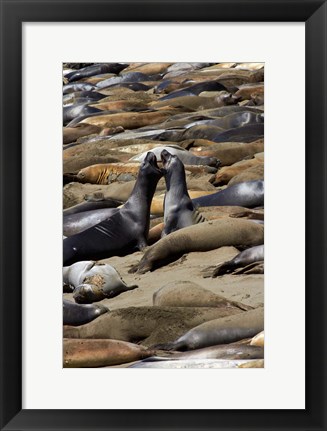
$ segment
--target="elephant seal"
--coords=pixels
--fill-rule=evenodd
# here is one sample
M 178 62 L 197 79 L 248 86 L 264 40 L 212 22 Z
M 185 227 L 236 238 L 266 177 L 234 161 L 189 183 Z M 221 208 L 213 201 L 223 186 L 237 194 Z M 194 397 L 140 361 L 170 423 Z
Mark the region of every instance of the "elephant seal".
M 222 308 L 226 307 L 235 308 L 245 311 L 247 311 L 254 308 L 253 307 L 234 301 L 225 298 L 206 289 L 191 281 L 174 281 L 163 286 L 153 294 L 153 305 L 158 306 L 193 307 L 218 307 Z
M 80 260 L 91 259 L 97 259 L 107 258 L 116 255 L 123 256 L 132 252 L 136 249 L 143 250 L 147 245 L 147 239 L 149 228 L 150 207 L 152 198 L 159 180 L 162 176 L 162 171 L 158 168 L 156 158 L 154 154 L 149 152 L 143 163 L 141 164 L 136 182 L 131 195 L 125 205 L 108 219 L 80 233 L 64 239 L 63 258 L 64 265 L 68 265 Z
M 206 220 L 201 214 L 196 214 L 194 206 L 188 193 L 187 189 L 184 165 L 178 157 L 170 153 L 164 149 L 161 153 L 161 159 L 163 162 L 163 170 L 167 189 L 164 200 L 164 228 L 161 235 L 162 237 L 180 229 Z
M 240 127 L 230 129 L 220 133 L 216 136 L 212 138 L 213 141 L 218 143 L 221 142 L 232 142 L 230 141 L 237 142 L 251 142 L 263 137 L 264 135 L 264 123 L 257 123 L 255 124 L 251 124 Z
M 68 73 L 65 77 L 71 82 L 77 81 L 83 78 L 86 78 L 106 73 L 113 73 L 117 74 L 127 67 L 127 65 L 118 63 L 102 63 L 89 66 L 86 67 L 73 72 Z
M 227 184 L 232 180 L 232 178 L 236 176 L 246 170 L 258 164 L 262 164 L 262 161 L 259 159 L 254 157 L 254 158 L 248 160 L 244 160 L 237 162 L 230 166 L 225 166 L 220 169 L 209 181 L 215 186 L 219 186 Z
M 230 186 L 235 184 L 247 182 L 249 181 L 262 180 L 264 179 L 264 163 L 258 163 L 258 164 L 247 169 L 235 176 L 229 181 L 228 185 L 230 188 Z
M 77 303 L 89 303 L 99 301 L 103 299 L 115 297 L 124 292 L 137 288 L 137 285 L 127 286 L 115 268 L 108 264 L 102 264 L 91 261 L 81 261 L 75 263 L 70 266 L 63 268 L 63 279 L 64 285 L 72 286 L 74 289 L 74 298 Z
M 168 235 L 147 249 L 144 255 L 139 263 L 131 268 L 129 272 L 137 272 L 142 274 L 155 269 L 179 258 L 186 253 L 194 251 L 209 251 L 224 246 L 240 246 L 238 245 L 251 246 L 263 244 L 264 232 L 263 226 L 247 220 L 239 219 L 226 218 L 201 223 L 181 229 Z
M 223 85 L 215 81 L 205 81 L 192 85 L 191 85 L 183 89 L 172 92 L 167 95 L 160 98 L 159 101 L 163 101 L 178 97 L 192 95 L 199 95 L 201 92 L 206 91 L 226 91 L 226 87 Z
M 264 205 L 264 180 L 256 180 L 235 184 L 219 192 L 193 199 L 193 204 L 200 206 L 234 206 L 240 206 L 248 208 L 252 208 Z
M 139 306 L 137 307 L 130 307 L 114 310 L 107 313 L 90 323 L 76 327 L 70 326 L 64 326 L 63 330 L 64 334 L 64 338 L 77 338 L 110 339 L 121 340 L 135 343 L 139 343 L 145 346 L 150 346 L 156 343 L 170 342 L 181 336 L 190 329 L 204 322 L 222 317 L 230 316 L 238 313 L 242 314 L 247 313 L 233 308 L 201 307 L 177 307 Z
M 102 305 L 80 305 L 64 299 L 63 302 L 63 325 L 69 325 L 76 326 L 85 324 L 95 319 L 101 315 L 108 312 L 109 310 L 108 308 Z
M 250 365 L 253 363 L 258 364 L 260 360 L 244 360 L 236 359 L 232 360 L 230 359 L 226 360 L 220 359 L 182 359 L 178 360 L 173 360 L 150 362 L 140 361 L 134 364 L 128 366 L 127 368 L 142 368 L 149 369 L 147 368 L 164 369 L 232 369 L 239 368 L 243 365 L 249 364 L 248 367 L 260 367 L 257 365 Z
M 84 115 L 87 115 L 101 112 L 101 110 L 96 108 L 92 107 L 85 103 L 79 103 L 77 104 L 70 105 L 68 106 L 64 106 L 63 111 L 63 125 L 65 126 L 77 117 Z
M 146 349 L 147 348 L 138 345 L 118 340 L 98 339 L 95 340 L 91 339 L 77 340 L 79 339 L 63 339 L 63 368 L 98 367 L 118 365 L 143 359 L 154 354 L 154 351 Z
M 242 343 L 232 343 L 228 344 L 218 345 L 179 353 L 173 352 L 166 352 L 157 356 L 150 357 L 142 362 L 153 362 L 165 360 L 178 360 L 201 359 L 262 359 L 264 356 L 264 349 L 260 346 L 254 346 Z
M 96 89 L 96 86 L 86 83 L 81 83 L 83 82 L 79 83 L 73 83 L 67 84 L 63 86 L 63 95 L 79 91 L 91 91 Z
M 233 259 L 228 261 L 221 264 L 216 268 L 212 274 L 212 277 L 216 277 L 228 273 L 232 272 L 236 269 L 240 267 L 244 267 L 248 265 L 258 261 L 262 262 L 264 259 L 264 245 L 258 245 L 245 250 L 236 255 Z
M 231 316 L 217 319 L 206 322 L 195 327 L 187 332 L 175 341 L 167 344 L 153 346 L 153 348 L 167 350 L 193 350 L 220 344 L 225 344 L 252 337 L 264 329 L 264 311 L 263 306 L 259 308 Z
M 218 167 L 220 163 L 215 157 L 201 157 L 197 156 L 182 148 L 177 146 L 158 146 L 151 150 L 156 156 L 158 161 L 162 160 L 161 156 L 164 151 L 169 151 L 170 155 L 178 156 L 179 160 L 185 165 L 205 165 L 209 166 Z M 142 162 L 146 156 L 146 152 L 135 156 L 130 159 L 130 162 Z
M 110 217 L 114 214 L 120 209 L 116 208 L 104 208 L 102 209 L 98 209 L 76 213 L 77 214 L 65 215 L 63 217 L 63 234 L 67 237 L 74 235 L 83 231 L 105 220 Z

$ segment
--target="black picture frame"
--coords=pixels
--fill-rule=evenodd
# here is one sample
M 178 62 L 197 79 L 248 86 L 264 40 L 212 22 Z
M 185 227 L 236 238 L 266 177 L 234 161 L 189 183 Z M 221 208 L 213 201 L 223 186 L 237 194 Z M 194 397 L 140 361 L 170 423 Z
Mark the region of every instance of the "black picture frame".
M 327 12 L 326 1 L 316 0 L 197 0 L 157 1 L 69 0 L 33 1 L 1 0 L 1 156 L 1 215 L 1 315 L 1 351 L 0 402 L 1 430 L 32 430 L 36 429 L 67 430 L 73 429 L 88 430 L 108 429 L 113 430 L 252 430 L 256 429 L 285 430 L 326 430 L 327 383 L 326 360 L 327 337 L 326 306 L 326 170 L 326 48 Z M 22 273 L 22 129 L 21 125 L 22 97 L 22 22 L 31 22 L 164 21 L 279 22 L 305 22 L 306 76 L 305 98 L 306 102 L 306 229 L 305 233 L 306 249 L 306 377 L 306 409 L 299 410 L 22 410 L 22 397 Z

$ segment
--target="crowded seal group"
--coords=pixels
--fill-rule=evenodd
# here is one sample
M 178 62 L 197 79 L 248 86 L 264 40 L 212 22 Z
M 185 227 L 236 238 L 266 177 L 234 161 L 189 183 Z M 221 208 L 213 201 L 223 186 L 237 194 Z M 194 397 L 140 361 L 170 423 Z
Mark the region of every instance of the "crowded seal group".
M 126 63 L 63 63 L 63 367 L 186 368 L 264 368 L 264 63 Z

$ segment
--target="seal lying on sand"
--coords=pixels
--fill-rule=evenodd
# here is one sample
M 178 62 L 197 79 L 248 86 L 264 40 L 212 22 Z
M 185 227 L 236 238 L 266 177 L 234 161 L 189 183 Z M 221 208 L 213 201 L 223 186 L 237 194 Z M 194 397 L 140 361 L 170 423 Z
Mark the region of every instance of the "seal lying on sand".
M 235 307 L 245 311 L 246 311 L 254 308 L 252 307 L 236 301 L 228 300 L 225 298 L 206 289 L 191 281 L 174 281 L 163 286 L 153 294 L 153 305 L 158 306 L 190 307 L 216 307 L 220 308 L 225 307 Z
M 232 206 L 234 205 L 248 208 L 252 208 L 264 205 L 264 181 L 260 180 L 255 181 L 250 181 L 236 184 L 216 193 L 205 196 L 199 198 L 193 199 L 193 204 L 201 206 Z
M 127 286 L 118 273 L 115 268 L 108 264 L 101 264 L 90 261 L 81 261 L 73 264 L 73 265 L 63 268 L 63 281 L 65 285 L 73 286 L 74 290 L 74 298 L 77 303 L 89 303 L 102 300 L 102 299 L 115 297 L 124 292 L 137 288 L 137 285 Z
M 100 339 L 96 340 L 88 339 L 79 340 L 75 339 L 63 339 L 63 367 L 96 367 L 117 365 L 139 360 L 145 358 L 154 354 L 154 351 L 150 350 L 138 345 L 122 341 L 116 340 Z
M 130 307 L 114 310 L 85 325 L 76 327 L 70 326 L 64 326 L 63 330 L 65 338 L 92 338 L 103 339 L 107 338 L 138 343 L 147 346 L 153 345 L 155 343 L 171 342 L 183 334 L 190 329 L 204 322 L 222 317 L 231 316 L 235 314 L 240 314 L 244 315 L 246 313 L 235 307 L 177 307 L 140 306 L 136 307 Z
M 199 325 L 188 331 L 174 342 L 166 344 L 153 346 L 153 348 L 167 350 L 192 350 L 215 345 L 229 343 L 251 337 L 263 330 L 264 324 L 264 309 L 262 307 L 256 309 L 244 312 L 236 315 L 209 321 Z
M 259 245 L 250 248 L 241 252 L 233 258 L 233 259 L 223 263 L 216 267 L 211 276 L 214 277 L 220 276 L 227 273 L 232 272 L 236 269 L 240 267 L 244 267 L 255 262 L 262 262 L 264 259 L 264 245 Z
M 64 265 L 68 265 L 81 260 L 95 259 L 96 260 L 117 255 L 123 256 L 132 252 L 136 249 L 143 250 L 147 245 L 147 239 L 149 228 L 150 207 L 152 198 L 159 180 L 162 176 L 162 171 L 158 168 L 155 155 L 149 152 L 146 158 L 140 167 L 138 177 L 131 195 L 128 200 L 122 208 L 108 219 L 78 234 L 72 236 L 64 240 Z
M 164 149 L 161 153 L 161 159 L 163 162 L 163 170 L 167 189 L 164 200 L 164 223 L 165 225 L 162 233 L 162 237 L 180 229 L 197 223 L 205 221 L 205 218 L 196 213 L 191 199 L 188 193 L 187 189 L 184 165 L 177 156 L 173 155 Z
M 66 325 L 73 325 L 71 326 L 81 325 L 85 324 L 95 319 L 101 315 L 108 312 L 109 310 L 108 308 L 102 305 L 80 305 L 64 299 L 63 302 L 63 324 Z
M 140 262 L 128 271 L 133 272 L 144 273 L 177 259 L 186 253 L 194 251 L 209 251 L 224 246 L 240 246 L 238 245 L 251 246 L 263 244 L 264 232 L 263 226 L 247 220 L 226 218 L 225 219 L 209 221 L 184 228 L 167 236 L 148 248 Z

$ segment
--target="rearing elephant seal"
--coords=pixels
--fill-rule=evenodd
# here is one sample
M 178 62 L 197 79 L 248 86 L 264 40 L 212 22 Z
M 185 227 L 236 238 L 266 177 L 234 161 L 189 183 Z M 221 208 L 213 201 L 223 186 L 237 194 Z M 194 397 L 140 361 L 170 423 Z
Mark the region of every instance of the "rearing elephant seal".
M 171 154 L 164 149 L 161 153 L 161 159 L 163 162 L 163 170 L 167 189 L 164 200 L 164 228 L 161 235 L 162 237 L 180 229 L 194 224 L 196 223 L 205 221 L 204 217 L 199 214 L 197 218 L 192 201 L 189 196 L 187 189 L 184 165 L 177 156 Z
M 162 172 L 157 165 L 156 157 L 153 153 L 149 152 L 143 163 L 141 164 L 137 180 L 131 195 L 126 203 L 121 209 L 106 220 L 80 233 L 64 239 L 63 254 L 63 262 L 66 266 L 80 260 L 96 260 L 110 257 L 116 255 L 123 256 L 132 252 L 136 249 L 141 250 L 147 246 L 147 238 L 149 229 L 150 207 L 152 198 L 159 180 L 162 176 Z

